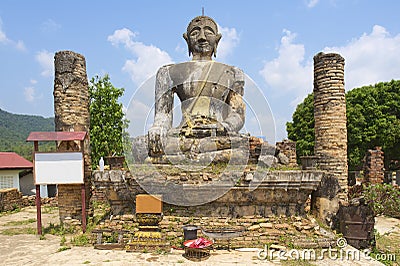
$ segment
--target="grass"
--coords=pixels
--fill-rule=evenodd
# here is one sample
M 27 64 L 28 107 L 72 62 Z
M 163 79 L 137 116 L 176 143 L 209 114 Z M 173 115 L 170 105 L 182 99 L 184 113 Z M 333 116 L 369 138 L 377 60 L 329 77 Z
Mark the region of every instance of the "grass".
M 58 210 L 58 207 L 54 206 L 43 206 L 42 211 L 43 214 L 47 214 L 52 213 L 57 210 Z
M 3 226 L 14 226 L 25 225 L 30 224 L 36 222 L 36 219 L 35 218 L 31 218 L 27 220 L 17 221 L 12 221 L 8 222 Z
M 21 208 L 17 207 L 15 209 L 10 211 L 0 212 L 0 217 L 12 214 L 17 213 L 21 211 Z
M 56 225 L 52 223 L 50 223 L 49 226 L 43 228 L 43 234 L 49 234 L 53 235 L 62 236 L 66 234 L 70 234 L 74 233 L 74 229 L 72 228 L 67 229 L 61 225 Z
M 36 228 L 9 228 L 2 231 L 1 230 L 1 234 L 11 236 L 16 235 L 27 234 L 31 234 L 35 235 L 37 233 Z
M 75 246 L 86 246 L 90 244 L 90 240 L 88 236 L 85 234 L 79 234 L 81 235 L 74 236 L 71 240 L 71 244 Z
M 370 256 L 376 259 L 380 262 L 385 265 L 400 265 L 400 251 L 398 247 L 400 246 L 400 233 L 396 233 L 380 235 L 381 234 L 376 233 L 375 238 L 376 236 L 376 248 L 371 252 Z
M 67 246 L 63 246 L 61 247 L 56 251 L 59 252 L 60 252 L 71 249 L 72 248 Z
M 61 246 L 65 246 L 66 241 L 66 237 L 63 235 L 60 241 L 60 244 Z

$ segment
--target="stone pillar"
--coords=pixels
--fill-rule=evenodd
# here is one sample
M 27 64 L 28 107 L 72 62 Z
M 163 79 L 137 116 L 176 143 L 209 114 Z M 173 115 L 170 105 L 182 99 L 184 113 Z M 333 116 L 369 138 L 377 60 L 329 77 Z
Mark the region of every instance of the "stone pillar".
M 55 70 L 54 91 L 55 131 L 67 131 L 71 132 L 78 131 L 85 131 L 89 133 L 84 141 L 84 176 L 86 188 L 86 205 L 88 210 L 90 210 L 89 202 L 90 194 L 90 185 L 91 167 L 89 137 L 90 118 L 89 109 L 89 100 L 88 81 L 86 71 L 86 65 L 84 56 L 70 51 L 61 51 L 56 53 L 54 58 Z M 81 221 L 82 216 L 81 189 L 81 185 L 58 185 L 58 195 L 59 209 L 61 222 L 65 221 L 67 217 Z M 57 151 L 76 151 L 80 149 L 80 141 L 57 142 Z
M 330 218 L 335 215 L 339 207 L 339 201 L 347 202 L 348 182 L 347 143 L 346 110 L 346 106 L 344 82 L 344 58 L 338 54 L 332 53 L 318 53 L 314 58 L 314 108 L 315 130 L 315 145 L 314 152 L 318 159 L 318 165 L 319 169 L 327 171 L 328 174 L 325 180 L 322 180 L 320 187 L 313 195 L 312 204 L 312 208 L 315 214 L 329 222 Z
M 364 181 L 368 183 L 377 184 L 383 183 L 384 179 L 384 153 L 381 149 L 381 147 L 375 147 L 374 151 L 373 149 L 368 150 L 365 158 L 364 169 Z

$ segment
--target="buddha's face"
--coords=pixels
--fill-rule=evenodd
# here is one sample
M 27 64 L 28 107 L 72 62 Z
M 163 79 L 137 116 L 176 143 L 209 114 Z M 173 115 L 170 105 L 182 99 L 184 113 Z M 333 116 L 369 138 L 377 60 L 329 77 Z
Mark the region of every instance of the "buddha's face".
M 217 46 L 221 36 L 218 32 L 217 27 L 214 21 L 207 17 L 198 17 L 192 20 L 188 27 L 187 33 L 183 35 L 188 44 L 189 54 L 192 53 L 194 59 L 209 59 L 209 61 L 214 53 L 215 56 Z

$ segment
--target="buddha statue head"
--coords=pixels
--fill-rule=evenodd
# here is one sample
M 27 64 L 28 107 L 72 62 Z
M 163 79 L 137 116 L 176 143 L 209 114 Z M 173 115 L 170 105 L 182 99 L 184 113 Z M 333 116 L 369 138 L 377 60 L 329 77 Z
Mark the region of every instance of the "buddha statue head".
M 216 57 L 217 45 L 220 40 L 222 35 L 218 32 L 218 28 L 216 22 L 211 18 L 207 16 L 199 16 L 192 19 L 187 28 L 187 32 L 182 35 L 186 41 L 188 46 L 189 56 L 193 55 L 193 60 L 212 60 L 212 56 Z

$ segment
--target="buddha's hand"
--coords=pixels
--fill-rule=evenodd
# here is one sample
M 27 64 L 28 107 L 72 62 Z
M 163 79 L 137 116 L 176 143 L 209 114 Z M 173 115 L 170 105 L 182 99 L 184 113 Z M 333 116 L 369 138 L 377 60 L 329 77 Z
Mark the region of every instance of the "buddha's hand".
M 160 156 L 164 153 L 163 146 L 162 142 L 165 134 L 163 134 L 164 132 L 163 128 L 156 126 L 155 127 L 151 127 L 148 132 L 148 151 L 149 155 L 154 157 L 156 156 Z

